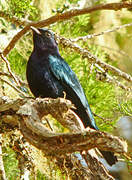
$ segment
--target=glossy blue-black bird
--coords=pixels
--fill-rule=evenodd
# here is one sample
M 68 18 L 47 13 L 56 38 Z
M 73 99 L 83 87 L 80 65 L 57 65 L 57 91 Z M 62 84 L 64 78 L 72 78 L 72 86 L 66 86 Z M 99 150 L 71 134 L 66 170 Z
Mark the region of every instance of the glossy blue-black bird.
M 86 97 L 82 87 L 77 77 L 70 67 L 60 55 L 59 52 L 57 44 L 55 40 L 53 32 L 47 29 L 37 29 L 33 27 L 32 26 L 33 34 L 33 38 L 34 48 L 32 53 L 27 64 L 27 71 L 26 69 L 27 80 L 31 91 L 35 97 L 41 97 L 43 98 L 48 97 L 55 98 L 60 97 L 64 97 L 64 91 L 66 94 L 66 98 L 70 100 L 75 105 L 76 109 L 74 109 L 75 113 L 79 116 L 85 128 L 88 127 L 98 130 L 98 127 L 97 127 L 93 116 Z M 110 165 L 112 165 L 116 163 L 117 159 L 112 152 L 100 151 L 106 160 L 109 164 Z

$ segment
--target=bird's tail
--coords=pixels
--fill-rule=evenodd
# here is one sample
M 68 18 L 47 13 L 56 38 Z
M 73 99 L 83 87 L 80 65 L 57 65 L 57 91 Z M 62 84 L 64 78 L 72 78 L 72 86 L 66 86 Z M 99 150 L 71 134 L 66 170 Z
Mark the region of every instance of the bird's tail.
M 100 152 L 103 156 L 109 165 L 111 166 L 117 162 L 117 158 L 114 154 L 113 152 L 105 151 L 99 150 Z
M 115 156 L 113 152 L 107 151 L 105 151 L 99 150 L 102 155 L 110 166 L 111 166 L 117 162 L 118 161 L 116 156 Z M 89 123 L 88 126 L 96 130 L 99 130 L 98 127 L 97 127 L 95 122 L 91 111 L 90 108 L 87 110 L 87 116 L 89 119 L 85 122 L 90 122 L 90 125 Z M 87 127 L 87 123 L 86 126 L 84 127 Z M 89 120 L 90 118 L 90 121 Z
M 77 115 L 79 116 L 82 121 L 85 128 L 89 127 L 96 130 L 99 130 L 95 123 L 94 118 L 91 111 L 89 105 L 86 111 L 86 109 L 78 108 L 74 110 Z M 100 152 L 103 156 L 109 165 L 111 166 L 117 162 L 117 158 L 114 154 L 113 152 L 99 150 Z

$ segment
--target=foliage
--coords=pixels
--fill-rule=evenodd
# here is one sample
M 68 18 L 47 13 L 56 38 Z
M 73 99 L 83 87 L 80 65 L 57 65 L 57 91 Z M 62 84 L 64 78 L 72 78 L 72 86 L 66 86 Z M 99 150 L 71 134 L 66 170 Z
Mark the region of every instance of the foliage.
M 8 11 L 10 15 L 13 16 L 15 15 L 16 17 L 21 18 L 26 18 L 24 17 L 28 16 L 32 19 L 35 19 L 35 17 L 37 14 L 37 8 L 35 8 L 32 4 L 32 0 L 25 0 L 27 1 L 23 0 L 19 1 L 21 0 L 11 0 L 7 2 L 8 4 L 8 6 L 7 13 Z
M 38 169 L 37 174 L 37 180 L 48 180 L 48 178 L 46 178 L 44 174 L 42 174 Z
M 24 80 L 26 77 L 26 69 L 27 59 L 28 59 L 30 55 L 32 50 L 32 46 L 30 41 L 32 41 L 28 39 L 30 38 L 31 40 L 31 36 L 30 35 L 26 35 L 26 37 L 24 37 L 20 40 L 16 46 L 11 52 L 9 55 L 9 60 L 11 64 L 11 69 L 12 67 L 13 71 L 15 71 L 18 76 L 19 76 Z
M 50 179 L 65 180 L 65 175 L 64 177 L 59 169 L 55 169 L 52 171 L 55 171 L 51 173 L 54 175 L 51 175 Z M 48 178 L 47 176 L 43 174 L 38 170 L 37 173 L 37 180 L 49 180 L 49 176 Z M 60 178 L 61 178 L 62 179 L 60 179 Z
M 120 102 L 120 107 L 119 105 L 120 111 L 121 111 L 123 115 L 128 116 L 130 116 L 131 118 L 132 114 L 132 99 L 131 101 L 132 97 L 130 97 L 128 98 L 121 103 Z
M 7 147 L 6 147 L 4 148 L 3 149 L 3 153 L 5 154 L 3 158 L 5 169 L 6 175 L 8 179 L 13 180 L 14 178 L 16 179 L 20 178 L 20 171 L 18 167 L 18 160 L 16 158 L 16 154 L 11 148 Z
M 15 47 L 14 50 L 10 53 L 9 57 L 11 64 L 11 66 L 12 70 L 16 72 L 17 74 L 18 75 L 22 77 L 24 80 L 25 78 L 25 70 L 26 60 L 22 58 L 24 57 L 16 50 L 16 49 Z

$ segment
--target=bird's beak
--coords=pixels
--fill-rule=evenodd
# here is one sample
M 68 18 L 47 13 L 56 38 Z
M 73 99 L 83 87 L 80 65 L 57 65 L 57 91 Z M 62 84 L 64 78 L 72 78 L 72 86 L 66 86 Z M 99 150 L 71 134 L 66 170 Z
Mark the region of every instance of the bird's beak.
M 32 30 L 32 31 L 40 35 L 41 35 L 41 32 L 36 28 L 32 26 L 30 27 Z

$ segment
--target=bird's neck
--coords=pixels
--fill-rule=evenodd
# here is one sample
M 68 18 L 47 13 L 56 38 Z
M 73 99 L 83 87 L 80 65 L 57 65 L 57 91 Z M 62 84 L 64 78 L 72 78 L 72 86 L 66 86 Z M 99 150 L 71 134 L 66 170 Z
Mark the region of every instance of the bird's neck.
M 48 57 L 50 55 L 56 56 L 60 56 L 59 49 L 58 48 L 54 49 L 50 49 L 48 48 L 46 49 L 34 48 L 34 52 L 36 53 L 38 57 L 44 57 L 42 56 Z

